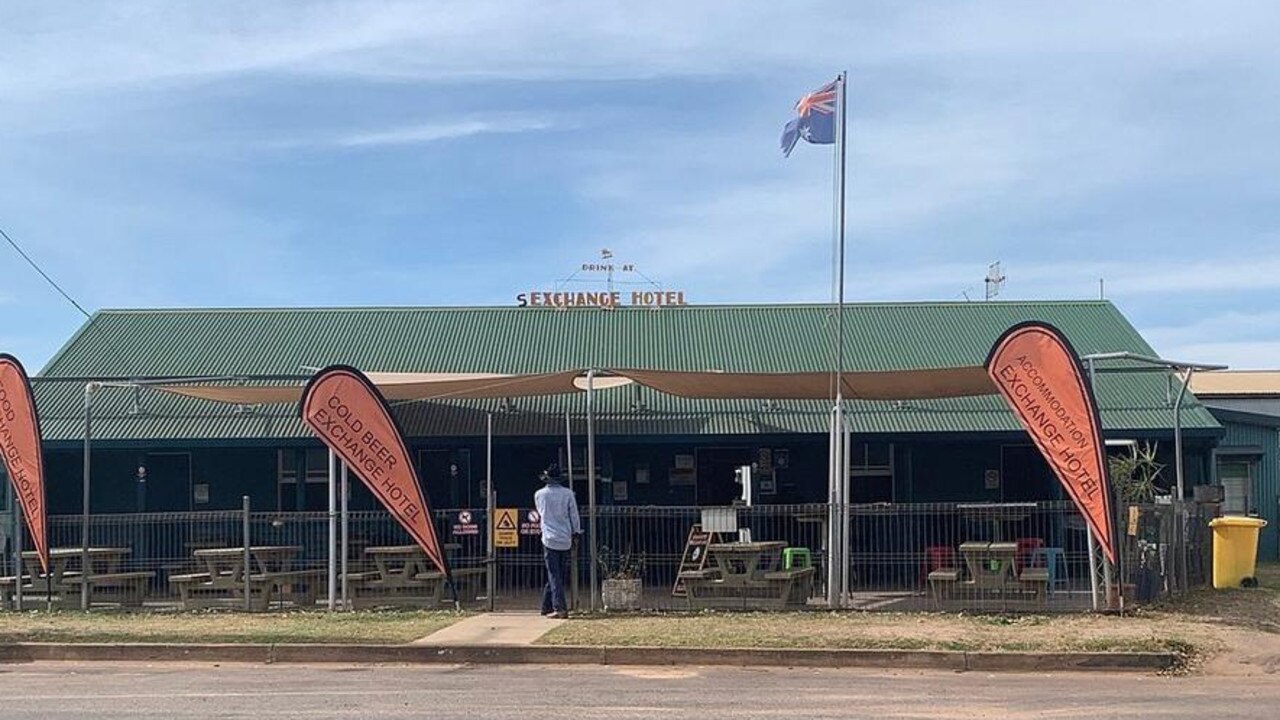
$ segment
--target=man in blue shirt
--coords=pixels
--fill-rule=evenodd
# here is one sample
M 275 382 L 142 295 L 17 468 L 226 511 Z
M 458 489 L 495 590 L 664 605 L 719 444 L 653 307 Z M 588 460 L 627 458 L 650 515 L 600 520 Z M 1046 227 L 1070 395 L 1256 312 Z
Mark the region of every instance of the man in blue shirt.
M 580 519 L 575 494 L 563 485 L 557 465 L 551 465 L 541 476 L 545 486 L 536 492 L 534 497 L 536 509 L 540 517 L 541 535 L 548 578 L 544 591 L 541 610 L 543 615 L 564 618 L 568 617 L 565 588 L 570 566 L 570 553 L 575 535 L 582 534 Z

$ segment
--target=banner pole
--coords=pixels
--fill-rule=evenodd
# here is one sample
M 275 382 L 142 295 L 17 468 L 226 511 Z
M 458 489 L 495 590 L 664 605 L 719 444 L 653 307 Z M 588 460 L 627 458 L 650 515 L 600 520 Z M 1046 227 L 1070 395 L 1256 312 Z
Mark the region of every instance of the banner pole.
M 1095 612 L 1099 609 L 1098 592 L 1099 581 L 1098 570 L 1098 550 L 1092 529 L 1086 525 L 1086 529 L 1088 560 L 1090 572 L 1090 584 L 1092 608 Z
M 15 575 L 17 579 L 15 587 L 15 609 L 19 612 L 23 611 L 23 574 L 25 565 L 22 553 L 23 541 L 23 521 L 20 515 L 20 511 L 16 505 L 16 495 L 13 489 L 12 483 L 6 483 L 8 487 L 9 506 L 13 514 L 14 541 L 13 548 L 16 567 Z M 34 586 L 36 578 L 33 574 L 32 581 Z
M 327 548 L 327 610 L 331 612 L 335 611 L 337 599 L 337 566 L 335 553 L 337 537 L 337 499 L 336 495 L 337 475 L 337 460 L 335 454 L 331 448 L 328 452 L 328 525 Z

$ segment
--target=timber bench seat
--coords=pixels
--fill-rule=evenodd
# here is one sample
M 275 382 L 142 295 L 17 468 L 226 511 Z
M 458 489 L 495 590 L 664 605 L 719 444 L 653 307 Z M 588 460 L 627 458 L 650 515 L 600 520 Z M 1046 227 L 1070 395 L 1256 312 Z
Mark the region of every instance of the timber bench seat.
M 0 605 L 5 609 L 11 609 L 14 605 L 13 597 L 17 591 L 18 583 L 21 582 L 24 586 L 30 583 L 31 578 L 28 576 L 8 576 L 4 577 L 0 577 Z
M 784 606 L 791 605 L 805 605 L 812 594 L 813 582 L 817 570 L 811 566 L 801 568 L 786 569 L 763 573 L 761 578 L 776 588 L 778 597 Z
M 960 580 L 962 574 L 960 569 L 947 567 L 930 571 L 927 576 L 928 587 L 934 601 L 935 607 L 939 606 L 942 599 L 949 597 Z
M 91 601 L 116 602 L 128 606 L 141 606 L 149 585 L 156 576 L 154 571 L 133 571 L 72 576 L 64 578 L 63 584 L 75 587 L 74 592 L 79 592 L 79 586 L 88 583 Z
M 1051 588 L 1050 584 L 1051 576 L 1049 568 L 1045 567 L 1029 567 L 1023 569 L 1019 576 L 1019 583 L 1032 594 L 1035 599 L 1046 603 Z

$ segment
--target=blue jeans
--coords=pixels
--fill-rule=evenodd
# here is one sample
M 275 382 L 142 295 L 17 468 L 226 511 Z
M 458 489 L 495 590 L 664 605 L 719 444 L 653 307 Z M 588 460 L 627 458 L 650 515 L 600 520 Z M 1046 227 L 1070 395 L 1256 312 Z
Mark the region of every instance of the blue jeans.
M 547 571 L 547 581 L 543 595 L 541 612 L 545 614 L 553 611 L 562 612 L 567 612 L 567 608 L 565 588 L 569 574 L 570 562 L 570 550 L 555 550 L 544 546 L 544 558 Z

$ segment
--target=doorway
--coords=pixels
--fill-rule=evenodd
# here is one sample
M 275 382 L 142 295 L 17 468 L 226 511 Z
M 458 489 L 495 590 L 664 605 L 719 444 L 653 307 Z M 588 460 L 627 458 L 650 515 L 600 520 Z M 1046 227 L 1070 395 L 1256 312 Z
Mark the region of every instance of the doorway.
M 735 481 L 735 469 L 741 466 L 753 464 L 754 456 L 750 448 L 695 448 L 696 462 L 697 502 L 698 506 L 728 506 L 741 496 L 741 488 Z

